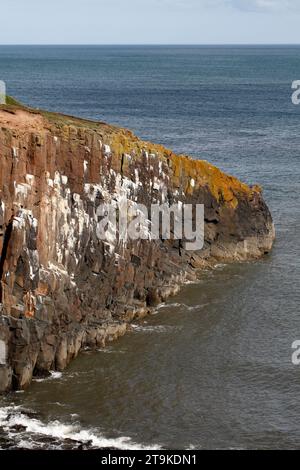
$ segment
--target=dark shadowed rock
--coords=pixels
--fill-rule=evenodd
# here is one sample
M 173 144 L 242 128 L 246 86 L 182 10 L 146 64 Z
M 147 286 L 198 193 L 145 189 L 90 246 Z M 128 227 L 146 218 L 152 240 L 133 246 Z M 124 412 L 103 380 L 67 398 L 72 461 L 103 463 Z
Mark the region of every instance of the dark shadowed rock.
M 205 161 L 196 161 L 184 156 L 178 156 L 161 146 L 141 141 L 129 131 L 106 125 L 65 116 L 31 110 L 14 105 L 0 107 L 0 280 L 0 391 L 27 387 L 33 375 L 44 376 L 52 369 L 63 370 L 83 347 L 102 347 L 126 333 L 128 323 L 147 314 L 151 308 L 177 292 L 184 281 L 196 279 L 199 269 L 213 265 L 220 260 L 228 262 L 257 258 L 270 251 L 274 238 L 274 230 L 271 216 L 258 187 L 250 187 L 225 174 Z M 96 228 L 98 223 L 97 208 L 103 202 L 118 201 L 125 196 L 132 201 L 144 204 L 148 208 L 154 203 L 178 204 L 205 204 L 205 243 L 203 249 L 195 252 L 186 250 L 185 240 L 142 240 L 119 242 L 98 240 Z

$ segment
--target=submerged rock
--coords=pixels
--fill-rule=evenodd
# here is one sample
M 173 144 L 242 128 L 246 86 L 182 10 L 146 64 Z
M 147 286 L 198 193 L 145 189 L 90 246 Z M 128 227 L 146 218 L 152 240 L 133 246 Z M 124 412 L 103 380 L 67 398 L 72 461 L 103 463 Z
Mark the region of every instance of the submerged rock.
M 220 261 L 229 262 L 257 258 L 269 252 L 274 241 L 274 229 L 270 213 L 264 201 L 259 187 L 249 187 L 204 161 L 176 155 L 162 146 L 141 141 L 129 131 L 104 124 L 51 113 L 32 110 L 13 103 L 0 107 L 0 254 L 0 391 L 24 388 L 30 383 L 33 376 L 47 376 L 49 370 L 63 370 L 83 347 L 102 347 L 125 333 L 128 323 L 147 314 L 151 308 L 177 292 L 184 281 L 196 279 L 199 269 Z M 153 240 L 145 225 L 146 238 L 138 240 L 117 241 L 110 237 L 101 241 L 97 235 L 98 209 L 100 204 L 121 201 L 123 197 L 150 208 L 152 204 L 204 204 L 205 237 L 203 250 L 188 251 L 184 240 Z

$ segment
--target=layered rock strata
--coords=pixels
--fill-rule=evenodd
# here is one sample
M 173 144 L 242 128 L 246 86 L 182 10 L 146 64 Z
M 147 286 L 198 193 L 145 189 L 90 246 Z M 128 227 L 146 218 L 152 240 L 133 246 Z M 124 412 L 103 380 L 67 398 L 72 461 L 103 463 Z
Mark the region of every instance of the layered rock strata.
M 229 262 L 257 258 L 269 252 L 274 239 L 274 230 L 270 213 L 264 201 L 259 187 L 250 187 L 225 174 L 207 162 L 177 155 L 161 146 L 141 141 L 129 131 L 104 124 L 34 110 L 14 105 L 0 106 L 0 383 L 0 391 L 26 388 L 34 375 L 46 375 L 51 369 L 63 370 L 83 347 L 101 347 L 125 333 L 130 322 L 147 314 L 155 304 L 165 301 L 167 297 L 175 293 L 185 281 L 196 279 L 201 268 L 222 261 Z M 186 251 L 184 240 L 143 239 L 137 240 L 100 240 L 97 234 L 97 208 L 102 202 L 110 203 L 125 198 L 149 207 L 153 204 L 205 204 L 205 242 L 202 251 Z

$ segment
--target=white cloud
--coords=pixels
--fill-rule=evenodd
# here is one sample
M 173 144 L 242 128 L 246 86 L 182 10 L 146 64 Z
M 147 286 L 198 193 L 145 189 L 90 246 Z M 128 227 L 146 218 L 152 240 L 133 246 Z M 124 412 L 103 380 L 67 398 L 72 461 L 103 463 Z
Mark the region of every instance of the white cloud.
M 224 0 L 224 2 L 221 0 L 220 3 L 225 3 L 237 9 L 247 11 L 256 11 L 283 12 L 281 11 L 287 12 L 298 9 L 300 9 L 300 0 Z
M 229 6 L 238 10 L 245 11 L 268 12 L 283 12 L 288 13 L 296 10 L 300 10 L 300 0 L 212 0 L 214 5 L 224 5 Z
M 227 7 L 246 12 L 283 12 L 288 13 L 296 10 L 300 10 L 300 0 L 155 0 L 157 4 L 162 4 L 167 5 L 171 8 L 197 8 L 202 7 L 206 8 L 223 7 Z

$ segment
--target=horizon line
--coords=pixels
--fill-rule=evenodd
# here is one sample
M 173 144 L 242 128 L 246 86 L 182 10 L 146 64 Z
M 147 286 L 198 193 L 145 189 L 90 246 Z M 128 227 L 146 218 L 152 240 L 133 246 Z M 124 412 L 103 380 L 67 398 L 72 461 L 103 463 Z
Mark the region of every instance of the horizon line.
M 148 46 L 153 47 L 158 46 L 180 46 L 203 47 L 218 47 L 225 46 L 223 47 L 232 46 L 296 46 L 300 46 L 300 42 L 298 43 L 126 43 L 122 44 L 118 43 L 6 43 L 0 44 L 0 47 L 5 46 L 46 46 L 44 47 L 51 46 L 92 46 L 96 47 L 103 46 L 112 46 L 123 47 L 134 46 L 143 47 Z

